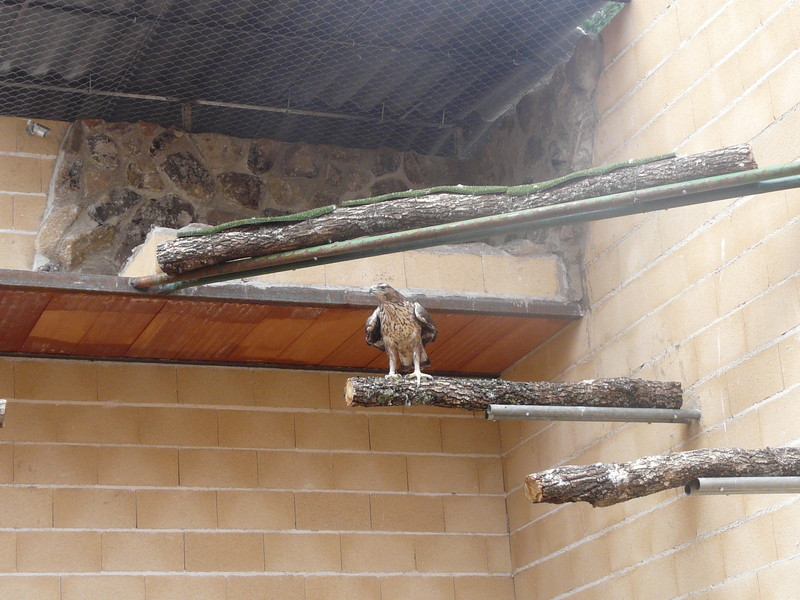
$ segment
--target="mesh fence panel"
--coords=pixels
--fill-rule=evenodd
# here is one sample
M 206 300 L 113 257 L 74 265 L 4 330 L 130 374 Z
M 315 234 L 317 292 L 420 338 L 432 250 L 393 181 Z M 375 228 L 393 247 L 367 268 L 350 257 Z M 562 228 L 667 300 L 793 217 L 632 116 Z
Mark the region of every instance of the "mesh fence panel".
M 145 120 L 200 132 L 371 148 L 383 145 L 428 154 L 450 155 L 459 150 L 457 140 L 469 140 L 570 53 L 579 34 L 577 27 L 607 2 L 603 0 L 300 0 L 282 2 L 249 0 L 0 0 L 0 113 L 7 115 L 70 121 L 81 118 L 129 121 Z

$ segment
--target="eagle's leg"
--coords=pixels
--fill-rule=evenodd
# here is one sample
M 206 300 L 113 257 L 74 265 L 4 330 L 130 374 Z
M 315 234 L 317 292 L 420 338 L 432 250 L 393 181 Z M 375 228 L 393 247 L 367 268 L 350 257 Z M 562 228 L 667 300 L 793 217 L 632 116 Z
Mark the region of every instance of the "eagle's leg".
M 396 354 L 394 350 L 387 347 L 387 353 L 389 360 L 389 373 L 384 378 L 390 379 L 394 379 L 400 377 L 396 372 L 396 366 L 397 362 L 396 358 Z
M 422 373 L 420 364 L 421 360 L 419 351 L 415 350 L 413 354 L 414 364 L 414 371 L 406 377 L 412 377 L 416 378 L 417 382 L 417 387 L 419 387 L 423 377 L 432 379 L 432 376 L 428 374 Z

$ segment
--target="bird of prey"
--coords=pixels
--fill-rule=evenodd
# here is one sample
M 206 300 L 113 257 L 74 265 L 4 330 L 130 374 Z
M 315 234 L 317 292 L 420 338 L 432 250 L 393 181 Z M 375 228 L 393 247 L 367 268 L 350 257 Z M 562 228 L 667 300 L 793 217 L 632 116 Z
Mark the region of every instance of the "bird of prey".
M 414 370 L 407 376 L 416 378 L 418 387 L 422 377 L 431 377 L 421 372 L 421 367 L 429 365 L 430 362 L 424 348 L 425 344 L 435 341 L 438 332 L 429 314 L 419 303 L 410 301 L 386 283 L 380 283 L 370 288 L 370 292 L 378 298 L 378 306 L 366 322 L 365 330 L 367 343 L 387 352 L 389 360 L 389 372 L 387 378 L 397 377 L 398 366 L 402 371 Z

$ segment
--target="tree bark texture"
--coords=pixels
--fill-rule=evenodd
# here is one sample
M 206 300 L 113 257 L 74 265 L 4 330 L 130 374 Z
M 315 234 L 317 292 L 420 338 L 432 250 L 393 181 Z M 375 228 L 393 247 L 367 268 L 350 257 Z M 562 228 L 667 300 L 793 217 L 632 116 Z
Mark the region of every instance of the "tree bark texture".
M 561 503 L 585 501 L 596 507 L 607 506 L 677 487 L 683 487 L 695 478 L 706 477 L 800 476 L 800 448 L 783 447 L 749 450 L 734 448 L 701 449 L 665 455 L 650 456 L 624 463 L 598 463 L 582 466 L 567 465 L 527 475 L 524 485 L 525 494 L 532 503 Z
M 504 194 L 466 195 L 447 193 L 391 200 L 358 206 L 339 208 L 323 216 L 283 226 L 262 226 L 229 230 L 202 236 L 180 238 L 163 242 L 157 248 L 157 260 L 162 270 L 169 274 L 176 274 L 241 258 L 267 255 L 371 235 L 377 235 L 556 204 L 757 168 L 756 163 L 748 145 L 738 145 L 701 153 L 655 161 L 573 181 L 532 194 L 516 196 Z
M 425 405 L 472 410 L 485 410 L 489 404 L 657 408 L 678 409 L 682 403 L 682 389 L 680 382 L 663 382 L 624 378 L 611 378 L 569 382 L 520 382 L 492 379 L 438 377 L 423 380 L 418 388 L 415 379 L 389 379 L 382 377 L 354 377 L 347 380 L 345 388 L 345 401 L 350 406 L 388 406 Z

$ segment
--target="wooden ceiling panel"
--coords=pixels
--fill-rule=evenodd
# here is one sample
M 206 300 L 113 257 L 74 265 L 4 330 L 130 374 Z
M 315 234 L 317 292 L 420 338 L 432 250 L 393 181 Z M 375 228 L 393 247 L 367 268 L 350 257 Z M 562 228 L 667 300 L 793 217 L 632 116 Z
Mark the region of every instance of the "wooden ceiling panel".
M 303 307 L 277 306 L 243 339 L 237 348 L 228 354 L 227 359 L 232 361 L 245 362 L 262 362 L 275 363 L 285 348 L 295 341 L 305 330 L 312 326 L 315 321 L 325 310 L 317 307 Z
M 168 295 L 135 292 L 124 278 L 60 273 L 41 273 L 0 270 L 0 353 L 40 356 L 227 364 L 281 365 L 385 371 L 389 364 L 385 353 L 366 344 L 363 325 L 375 306 L 374 298 L 361 288 L 330 288 L 310 286 L 256 286 L 245 284 L 208 286 Z M 426 347 L 432 363 L 428 372 L 497 375 L 581 314 L 578 304 L 487 296 L 432 295 L 418 298 L 429 310 L 439 330 L 438 340 Z
M 78 355 L 114 357 L 122 357 L 166 303 L 166 300 L 160 299 L 101 296 L 104 308 L 74 348 L 73 352 Z
M 55 294 L 39 317 L 20 349 L 22 352 L 37 353 L 71 353 L 102 312 L 107 302 L 106 298 L 85 294 L 69 295 Z
M 36 324 L 40 316 L 50 302 L 51 294 L 19 290 L 1 289 L 0 294 L 0 351 L 7 352 L 18 351 L 26 341 L 31 331 Z
M 220 311 L 204 321 L 194 332 L 174 358 L 179 360 L 194 361 L 216 361 L 223 360 L 238 347 L 242 342 L 272 311 L 274 307 L 254 304 L 233 304 L 222 306 Z

